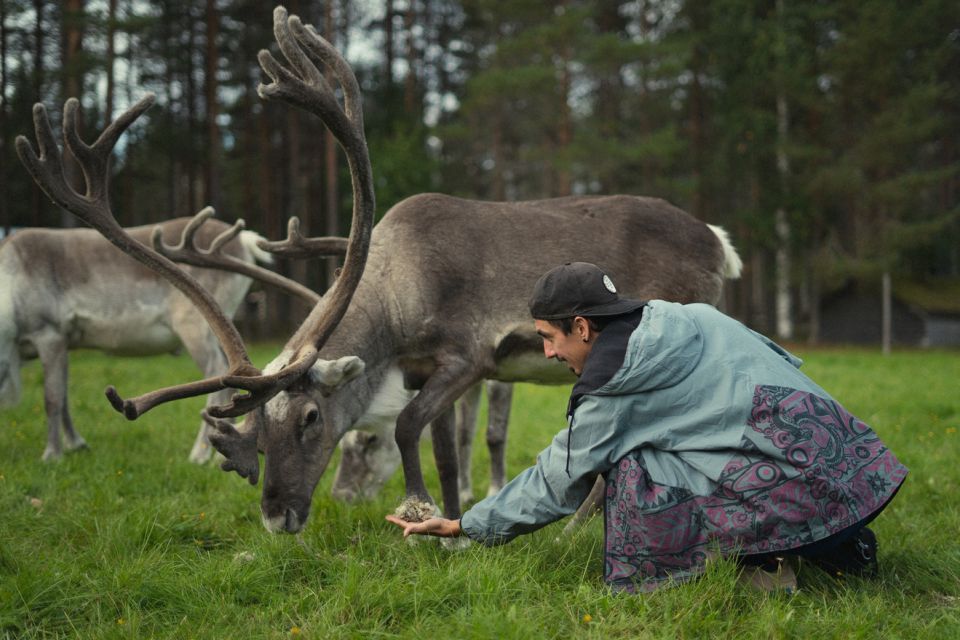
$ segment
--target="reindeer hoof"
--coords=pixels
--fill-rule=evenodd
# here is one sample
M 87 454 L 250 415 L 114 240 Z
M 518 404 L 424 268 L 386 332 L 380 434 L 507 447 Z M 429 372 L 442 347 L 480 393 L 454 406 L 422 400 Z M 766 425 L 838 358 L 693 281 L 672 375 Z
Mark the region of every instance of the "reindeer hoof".
M 404 540 L 406 544 L 411 547 L 415 547 L 421 545 L 426 545 L 437 544 L 442 538 L 432 536 L 418 535 L 411 535 Z
M 89 446 L 85 440 L 81 437 L 79 437 L 72 442 L 67 442 L 66 447 L 68 451 L 72 451 L 89 450 Z
M 471 539 L 465 535 L 454 538 L 440 538 L 441 546 L 448 551 L 462 551 L 467 549 L 473 544 Z
M 42 456 L 42 462 L 59 462 L 63 456 L 61 452 L 48 448 L 44 452 Z
M 407 522 L 422 522 L 431 518 L 440 517 L 442 515 L 438 507 L 430 501 L 424 500 L 417 497 L 411 497 L 404 500 L 395 510 L 394 515 Z

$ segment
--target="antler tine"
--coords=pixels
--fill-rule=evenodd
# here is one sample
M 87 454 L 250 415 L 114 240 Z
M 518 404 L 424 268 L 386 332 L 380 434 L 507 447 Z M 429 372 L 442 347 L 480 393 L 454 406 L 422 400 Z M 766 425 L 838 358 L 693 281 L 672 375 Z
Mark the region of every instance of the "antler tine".
M 45 108 L 39 104 L 34 107 L 34 121 L 40 156 L 36 154 L 24 136 L 18 136 L 16 142 L 19 156 L 35 181 L 54 202 L 83 220 L 121 250 L 164 277 L 187 296 L 202 313 L 217 337 L 228 359 L 232 375 L 256 375 L 260 372 L 251 364 L 239 333 L 208 292 L 192 278 L 165 257 L 149 250 L 129 236 L 120 226 L 111 212 L 107 188 L 109 157 L 118 138 L 155 100 L 154 94 L 148 94 L 108 126 L 91 147 L 80 139 L 77 127 L 77 111 L 80 103 L 75 99 L 68 100 L 64 110 L 64 145 L 76 158 L 82 169 L 86 184 L 86 194 L 80 195 L 67 182 L 63 172 L 62 153 L 55 141 Z M 107 390 L 112 405 L 132 419 L 160 403 L 175 399 L 209 393 L 226 387 L 219 377 L 152 392 L 125 402 L 114 390 Z
M 257 430 L 253 429 L 246 432 L 240 432 L 229 421 L 213 417 L 205 410 L 200 413 L 204 421 L 217 431 L 210 435 L 210 441 L 219 452 L 226 458 L 220 467 L 225 471 L 235 471 L 242 477 L 247 478 L 251 485 L 256 485 L 259 477 L 259 458 L 257 454 Z
M 212 253 L 217 253 L 229 242 L 240 234 L 245 228 L 245 223 L 244 219 L 240 218 L 229 228 L 216 236 L 211 243 L 209 250 Z
M 98 201 L 107 199 L 108 167 L 110 156 L 118 139 L 135 120 L 155 103 L 155 94 L 148 93 L 104 130 L 92 146 L 85 143 L 79 138 L 78 119 L 79 101 L 75 98 L 69 98 L 64 106 L 63 132 L 66 146 L 77 160 L 84 174 L 88 197 Z
M 296 71 L 301 67 L 309 70 L 301 77 L 284 67 L 267 50 L 261 50 L 257 56 L 261 66 L 273 81 L 269 85 L 259 84 L 258 93 L 263 99 L 279 99 L 294 105 L 308 112 L 319 116 L 345 147 L 363 144 L 362 123 L 358 133 L 358 129 L 341 108 L 327 82 L 302 50 L 291 32 L 291 22 L 300 23 L 297 17 L 288 18 L 286 10 L 278 6 L 274 11 L 274 30 L 282 51 Z
M 311 305 L 315 305 L 322 298 L 318 294 L 297 282 L 274 272 L 236 258 L 222 252 L 223 246 L 243 230 L 245 225 L 242 219 L 216 237 L 207 250 L 200 249 L 196 244 L 196 233 L 205 222 L 215 215 L 215 210 L 211 207 L 206 207 L 196 214 L 184 228 L 178 245 L 169 245 L 162 241 L 162 230 L 159 226 L 154 228 L 151 240 L 155 251 L 173 261 L 192 265 L 198 267 L 224 270 L 237 273 L 279 288 Z
M 302 259 L 345 255 L 349 239 L 340 237 L 324 237 L 308 238 L 303 236 L 300 231 L 300 222 L 298 217 L 292 216 L 289 221 L 287 238 L 282 241 L 272 241 L 260 240 L 256 243 L 260 248 L 272 254 L 287 258 Z
M 340 84 L 344 95 L 344 110 L 347 116 L 354 124 L 359 133 L 363 135 L 363 123 L 362 100 L 359 85 L 353 72 L 347 62 L 331 43 L 321 36 L 312 25 L 303 25 L 298 16 L 293 16 L 290 21 L 291 28 L 298 41 L 312 54 L 324 64 L 332 69 Z

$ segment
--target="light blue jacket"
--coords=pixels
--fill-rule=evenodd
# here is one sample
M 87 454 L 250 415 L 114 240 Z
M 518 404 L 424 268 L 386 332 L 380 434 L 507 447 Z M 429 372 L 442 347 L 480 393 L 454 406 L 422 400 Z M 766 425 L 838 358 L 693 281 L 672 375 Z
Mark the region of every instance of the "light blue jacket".
M 717 486 L 718 476 L 742 444 L 757 385 L 775 385 L 808 392 L 829 400 L 831 396 L 799 371 L 800 360 L 769 340 L 708 305 L 651 301 L 644 309 L 642 320 L 629 338 L 622 366 L 607 383 L 581 397 L 571 417 L 570 432 L 560 432 L 538 456 L 536 465 L 522 472 L 497 494 L 478 503 L 463 515 L 460 526 L 471 539 L 487 544 L 503 543 L 574 512 L 587 496 L 598 473 L 606 472 L 630 451 L 641 450 L 649 477 L 656 483 L 685 488 L 698 495 L 709 495 Z M 566 469 L 569 437 L 569 474 Z

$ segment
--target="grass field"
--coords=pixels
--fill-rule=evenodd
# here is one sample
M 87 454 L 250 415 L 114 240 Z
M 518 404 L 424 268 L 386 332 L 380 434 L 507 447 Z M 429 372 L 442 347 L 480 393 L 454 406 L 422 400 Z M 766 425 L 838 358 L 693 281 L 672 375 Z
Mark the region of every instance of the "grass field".
M 51 465 L 39 462 L 45 439 L 41 370 L 35 361 L 23 369 L 25 395 L 19 407 L 0 410 L 0 638 L 369 638 L 570 638 L 960 638 L 960 352 L 896 352 L 887 358 L 869 351 L 799 349 L 807 373 L 875 428 L 912 472 L 903 490 L 873 526 L 881 540 L 879 580 L 836 582 L 812 567 L 800 567 L 801 589 L 793 595 L 767 595 L 739 586 L 732 563 L 718 562 L 697 582 L 643 596 L 612 595 L 603 585 L 601 560 L 602 524 L 598 518 L 573 537 L 558 539 L 562 522 L 499 548 L 472 547 L 452 554 L 429 542 L 410 547 L 383 518 L 403 497 L 399 472 L 375 502 L 351 506 L 330 499 L 331 469 L 319 484 L 308 528 L 299 536 L 272 536 L 260 525 L 258 488 L 212 466 L 200 467 L 186 462 L 203 402 L 195 399 L 161 407 L 131 424 L 110 409 L 101 391 L 110 382 L 128 395 L 199 376 L 187 357 L 120 359 L 83 351 L 72 356 L 71 405 L 76 424 L 92 448 Z M 516 392 L 508 449 L 509 473 L 515 476 L 562 427 L 567 389 L 521 386 Z M 487 458 L 480 429 L 475 457 L 475 483 L 485 492 Z M 254 349 L 254 360 L 262 364 L 277 352 L 274 345 Z M 440 494 L 432 464 L 426 464 L 431 492 Z

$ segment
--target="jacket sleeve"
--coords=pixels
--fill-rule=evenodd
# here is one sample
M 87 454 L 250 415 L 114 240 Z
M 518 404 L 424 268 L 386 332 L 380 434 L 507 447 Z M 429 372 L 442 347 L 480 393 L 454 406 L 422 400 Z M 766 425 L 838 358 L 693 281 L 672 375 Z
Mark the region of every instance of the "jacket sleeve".
M 583 397 L 574 415 L 572 427 L 556 435 L 551 444 L 538 455 L 535 466 L 528 468 L 510 482 L 497 494 L 480 501 L 464 514 L 461 520 L 461 528 L 472 540 L 489 545 L 506 543 L 518 535 L 531 532 L 574 512 L 588 495 L 594 483 L 596 475 L 609 469 L 617 461 L 611 459 L 617 449 L 616 424 L 620 421 L 603 410 L 605 404 L 602 398 L 588 395 Z M 567 470 L 567 449 L 568 435 L 570 439 L 569 460 L 569 476 Z

